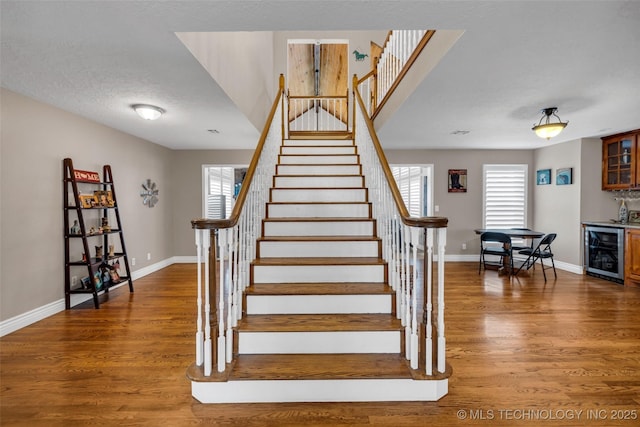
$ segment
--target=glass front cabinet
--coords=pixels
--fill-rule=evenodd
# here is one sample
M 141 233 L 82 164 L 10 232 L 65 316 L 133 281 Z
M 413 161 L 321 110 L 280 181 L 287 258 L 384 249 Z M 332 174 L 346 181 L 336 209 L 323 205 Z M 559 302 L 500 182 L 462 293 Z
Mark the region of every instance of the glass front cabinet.
M 640 187 L 640 147 L 640 129 L 627 133 L 614 135 L 603 138 L 603 149 L 602 190 L 617 190 L 635 188 Z

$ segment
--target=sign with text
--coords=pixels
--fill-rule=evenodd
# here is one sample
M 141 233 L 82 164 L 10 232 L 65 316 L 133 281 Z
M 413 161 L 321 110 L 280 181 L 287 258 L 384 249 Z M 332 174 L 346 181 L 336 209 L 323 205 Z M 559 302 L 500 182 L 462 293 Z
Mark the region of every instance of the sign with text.
M 79 170 L 75 169 L 74 172 L 74 176 L 77 181 L 99 183 L 100 181 L 100 177 L 98 173 L 96 172 Z

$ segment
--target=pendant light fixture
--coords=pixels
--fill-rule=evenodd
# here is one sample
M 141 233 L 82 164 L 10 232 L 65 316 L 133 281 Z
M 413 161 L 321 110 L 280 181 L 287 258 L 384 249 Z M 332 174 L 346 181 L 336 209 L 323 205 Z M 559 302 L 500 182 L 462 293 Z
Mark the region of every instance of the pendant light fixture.
M 557 107 L 550 107 L 542 110 L 543 114 L 538 124 L 533 126 L 532 130 L 541 138 L 549 140 L 551 138 L 556 136 L 567 126 L 568 122 L 562 122 L 560 118 L 556 115 Z M 552 116 L 557 118 L 559 122 L 550 122 Z M 545 121 L 543 124 L 543 119 Z
M 165 111 L 161 108 L 156 106 L 145 104 L 135 104 L 137 105 L 132 105 L 132 107 L 140 117 L 146 120 L 155 120 L 159 118 Z

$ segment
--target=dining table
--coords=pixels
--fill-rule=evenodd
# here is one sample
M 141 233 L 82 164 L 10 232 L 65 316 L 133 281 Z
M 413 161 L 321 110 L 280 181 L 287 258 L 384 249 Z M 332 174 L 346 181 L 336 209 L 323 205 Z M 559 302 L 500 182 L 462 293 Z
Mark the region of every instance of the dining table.
M 511 238 L 531 239 L 542 238 L 545 234 L 545 233 L 537 231 L 525 229 L 503 229 L 489 228 L 485 229 L 482 228 L 478 229 L 473 230 L 478 236 L 485 232 L 494 232 L 503 233 L 507 235 Z M 500 269 L 501 272 L 507 273 L 511 275 L 514 271 L 510 271 L 510 259 L 507 257 L 503 257 L 503 265 Z

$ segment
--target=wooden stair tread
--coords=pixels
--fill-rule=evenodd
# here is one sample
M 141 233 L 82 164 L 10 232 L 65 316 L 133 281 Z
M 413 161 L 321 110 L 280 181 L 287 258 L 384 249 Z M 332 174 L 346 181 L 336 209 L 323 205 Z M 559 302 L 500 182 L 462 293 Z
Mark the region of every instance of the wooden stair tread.
M 400 321 L 390 314 L 270 314 L 256 315 L 247 315 L 241 319 L 238 325 L 239 332 L 313 332 L 358 331 L 399 331 L 403 329 Z
M 331 202 L 323 201 L 304 201 L 284 202 L 272 201 L 266 203 L 269 205 L 302 205 L 300 204 L 309 205 L 327 205 L 360 204 L 366 204 L 370 206 L 371 202 L 365 201 L 335 201 Z
M 285 164 L 279 163 L 275 166 L 306 166 L 304 167 L 313 166 L 329 166 L 327 167 L 336 166 L 361 166 L 360 163 L 289 163 Z M 352 156 L 354 155 L 350 155 L 348 156 Z M 278 176 L 282 176 L 280 175 L 278 174 Z
M 262 220 L 265 222 L 353 222 L 372 221 L 376 221 L 372 218 L 354 217 L 275 217 L 265 218 Z
M 345 131 L 289 131 L 289 139 L 293 140 L 324 139 L 331 139 L 340 140 L 353 139 L 351 132 Z
M 335 157 L 354 156 L 358 156 L 358 154 L 356 153 L 300 153 L 294 154 L 288 153 L 290 154 L 278 154 L 279 157 Z
M 278 191 L 287 190 L 291 190 L 298 191 L 302 190 L 306 191 L 313 190 L 324 190 L 322 191 L 331 190 L 362 190 L 367 188 L 363 186 L 360 187 L 271 187 L 270 191 L 271 190 L 280 190 Z
M 362 236 L 356 235 L 352 236 L 338 235 L 333 235 L 329 236 L 268 236 L 259 238 L 256 240 L 263 242 L 288 242 L 292 241 L 303 242 L 330 241 L 340 242 L 351 241 L 380 241 L 380 237 L 370 236 Z
M 229 378 L 231 380 L 283 380 L 346 379 L 410 379 L 411 375 L 408 365 L 404 357 L 398 354 L 267 354 L 265 355 L 239 355 Z
M 291 257 L 271 257 L 269 258 L 258 258 L 251 262 L 251 265 L 256 266 L 269 266 L 292 265 L 324 265 L 328 267 L 339 265 L 386 265 L 387 263 L 383 259 L 376 257 Z
M 280 146 L 280 151 L 281 155 L 282 149 L 287 148 L 305 148 L 303 149 L 310 148 L 342 148 L 346 147 L 353 148 L 357 148 L 357 146 L 353 145 L 328 144 L 324 145 L 314 145 L 307 144 L 303 145 L 291 146 L 284 145 Z M 320 153 L 322 154 L 316 154 L 319 155 L 327 155 L 324 153 Z
M 391 294 L 396 293 L 391 287 L 384 283 L 269 283 L 267 284 L 253 284 L 247 288 L 246 295 L 352 295 Z
M 334 174 L 328 175 L 306 174 L 277 174 L 273 176 L 276 177 L 288 177 L 295 178 L 314 177 L 323 179 L 335 177 L 363 177 L 363 175 L 361 174 Z

